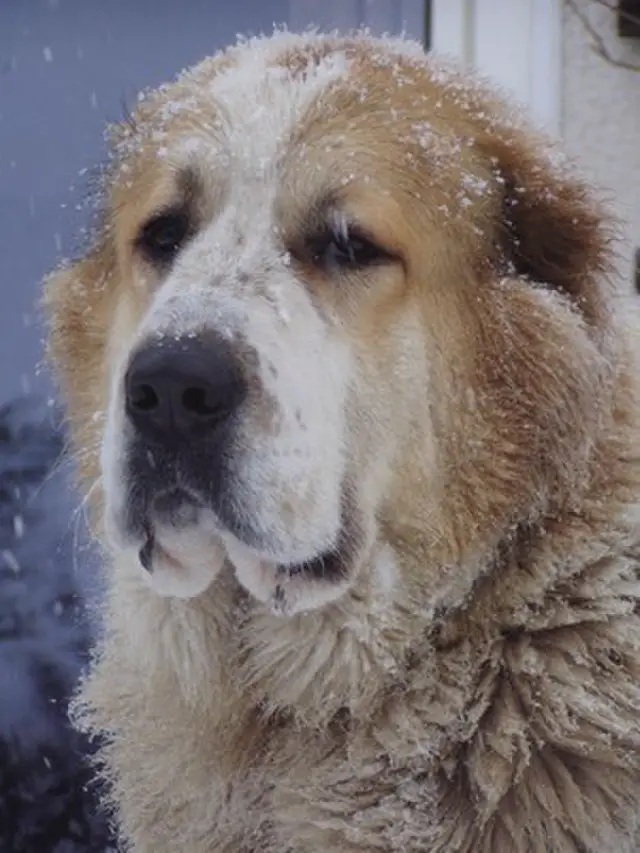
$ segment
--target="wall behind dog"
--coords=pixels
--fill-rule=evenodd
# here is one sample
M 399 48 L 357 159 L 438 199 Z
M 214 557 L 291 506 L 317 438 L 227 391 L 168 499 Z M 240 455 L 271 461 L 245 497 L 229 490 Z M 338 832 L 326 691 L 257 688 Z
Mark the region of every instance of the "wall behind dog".
M 583 25 L 566 4 L 563 25 L 562 135 L 569 150 L 578 157 L 582 165 L 598 185 L 607 188 L 609 198 L 625 223 L 625 240 L 620 253 L 620 278 L 622 287 L 630 287 L 634 278 L 634 254 L 640 243 L 640 40 L 621 40 L 616 35 L 616 17 L 602 4 L 590 3 L 583 5 L 595 31 L 603 36 L 612 55 L 637 66 L 639 70 L 627 70 L 608 63 L 597 54 Z

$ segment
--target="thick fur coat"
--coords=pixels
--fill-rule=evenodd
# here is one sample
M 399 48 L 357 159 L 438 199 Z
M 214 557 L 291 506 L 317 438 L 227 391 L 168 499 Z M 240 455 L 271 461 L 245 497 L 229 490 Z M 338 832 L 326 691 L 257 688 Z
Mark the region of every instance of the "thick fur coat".
M 76 706 L 79 722 L 108 741 L 100 756 L 123 836 L 136 853 L 424 853 L 621 853 L 637 851 L 640 808 L 639 413 L 632 319 L 609 285 L 611 222 L 585 182 L 489 88 L 400 41 L 281 33 L 231 48 L 142 99 L 130 121 L 113 131 L 113 161 L 105 176 L 104 222 L 89 253 L 47 281 L 52 357 L 59 373 L 108 578 L 104 633 Z M 178 445 L 176 435 L 148 438 L 148 413 L 159 403 L 153 388 L 135 396 L 129 385 L 136 353 L 213 337 L 242 379 L 243 396 L 220 430 Z M 158 497 L 179 486 L 182 504 L 162 514 Z

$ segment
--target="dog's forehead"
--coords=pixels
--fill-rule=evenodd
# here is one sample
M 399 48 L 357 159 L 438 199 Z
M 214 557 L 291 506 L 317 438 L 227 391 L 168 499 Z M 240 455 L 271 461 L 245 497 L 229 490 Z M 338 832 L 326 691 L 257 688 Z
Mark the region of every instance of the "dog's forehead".
M 304 74 L 296 73 L 285 64 L 275 63 L 267 56 L 246 54 L 236 67 L 219 75 L 212 81 L 211 94 L 229 146 L 236 157 L 254 153 L 253 149 L 257 140 L 265 154 L 281 150 L 294 128 L 311 105 L 327 91 L 331 85 L 348 77 L 350 61 L 344 52 L 334 52 L 307 67 Z
M 116 141 L 118 160 L 126 163 L 153 148 L 162 158 L 170 153 L 192 158 L 216 145 L 233 160 L 266 167 L 287 141 L 292 131 L 313 102 L 337 80 L 347 78 L 351 64 L 345 50 L 304 51 L 302 45 L 283 37 L 277 40 L 258 39 L 205 61 L 181 74 L 174 82 L 142 95 L 131 123 L 120 128 Z
M 383 40 L 363 37 L 350 39 L 281 33 L 276 36 L 249 40 L 184 72 L 173 82 L 142 97 L 131 126 L 123 126 L 116 141 L 117 159 L 125 162 L 151 146 L 161 157 L 170 152 L 193 156 L 217 142 L 235 162 L 250 163 L 253 168 L 267 167 L 284 149 L 288 140 L 312 112 L 315 132 L 338 111 L 343 110 L 343 127 L 359 108 L 363 113 L 374 100 L 394 101 L 394 91 L 410 81 L 415 84 L 417 68 L 423 83 L 428 80 L 424 54 L 418 45 L 399 39 Z M 344 112 L 344 95 L 350 93 L 349 108 Z M 381 84 L 381 74 L 388 76 L 388 85 Z M 393 109 L 388 118 L 393 121 L 395 114 Z
M 268 172 L 285 150 L 292 135 L 311 106 L 338 81 L 348 77 L 350 62 L 344 52 L 335 52 L 308 66 L 304 74 L 297 74 L 289 67 L 268 54 L 246 52 L 236 66 L 213 77 L 209 92 L 212 108 L 215 112 L 215 133 L 226 158 L 232 163 L 259 178 Z

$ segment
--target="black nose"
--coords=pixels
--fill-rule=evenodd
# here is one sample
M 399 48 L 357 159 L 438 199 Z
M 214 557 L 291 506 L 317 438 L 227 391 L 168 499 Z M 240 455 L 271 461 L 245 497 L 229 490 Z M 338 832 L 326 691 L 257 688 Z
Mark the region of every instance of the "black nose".
M 227 341 L 215 335 L 159 339 L 140 348 L 132 358 L 125 379 L 125 394 L 127 415 L 144 438 L 160 441 L 180 437 L 189 439 L 226 422 L 237 409 L 246 395 L 246 384 L 239 366 Z

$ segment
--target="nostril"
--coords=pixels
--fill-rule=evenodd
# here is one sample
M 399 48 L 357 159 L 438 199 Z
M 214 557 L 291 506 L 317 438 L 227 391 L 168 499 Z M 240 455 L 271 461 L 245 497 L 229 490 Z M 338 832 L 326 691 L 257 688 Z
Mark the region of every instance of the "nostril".
M 157 408 L 160 404 L 159 397 L 151 384 L 137 384 L 129 389 L 129 403 L 131 407 L 140 412 L 151 412 Z
M 187 387 L 182 394 L 182 406 L 187 413 L 203 418 L 210 417 L 220 412 L 220 402 L 211 390 L 204 387 L 195 387 Z

